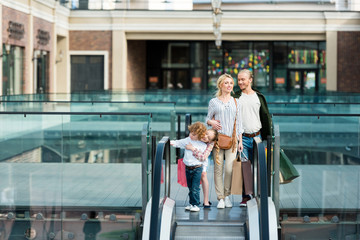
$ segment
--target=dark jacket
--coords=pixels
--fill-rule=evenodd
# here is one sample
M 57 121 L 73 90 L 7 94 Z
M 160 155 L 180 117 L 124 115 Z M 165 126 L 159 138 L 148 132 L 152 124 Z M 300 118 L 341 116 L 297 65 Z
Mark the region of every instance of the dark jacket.
M 262 125 L 261 132 L 261 136 L 263 140 L 267 140 L 267 136 L 273 136 L 272 121 L 271 116 L 269 112 L 266 100 L 264 95 L 257 90 L 256 89 L 252 89 L 256 92 L 259 99 L 261 105 L 260 108 L 259 112 L 260 116 L 260 120 Z M 241 96 L 242 92 L 241 89 L 233 94 L 233 97 L 238 98 Z

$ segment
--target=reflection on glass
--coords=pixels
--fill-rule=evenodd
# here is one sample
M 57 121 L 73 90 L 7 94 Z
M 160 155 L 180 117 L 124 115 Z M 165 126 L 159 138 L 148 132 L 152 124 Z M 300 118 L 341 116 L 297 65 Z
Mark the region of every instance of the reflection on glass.
M 208 62 L 208 74 L 209 80 L 208 85 L 209 89 L 216 88 L 216 83 L 218 78 L 223 72 L 223 57 L 222 50 L 220 50 L 215 47 L 214 43 L 210 44 L 209 43 Z
M 323 210 L 329 210 L 346 211 L 359 208 L 359 201 L 356 197 L 359 193 L 359 182 L 354 180 L 360 178 L 360 153 L 356 143 L 360 142 L 359 125 L 360 121 L 359 117 L 337 116 L 303 116 L 299 115 L 289 116 L 275 116 L 273 118 L 274 123 L 279 125 L 280 131 L 280 144 L 292 162 L 300 173 L 300 177 L 287 184 L 280 185 L 280 208 L 287 209 L 295 209 L 300 213 L 302 211 L 306 212 L 310 209 L 316 209 L 320 212 Z M 343 132 L 342 128 L 347 129 Z

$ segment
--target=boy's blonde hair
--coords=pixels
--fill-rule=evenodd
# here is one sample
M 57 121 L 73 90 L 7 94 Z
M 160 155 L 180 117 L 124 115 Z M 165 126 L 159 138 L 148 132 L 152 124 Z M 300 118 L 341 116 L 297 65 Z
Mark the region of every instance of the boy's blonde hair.
M 196 122 L 188 126 L 188 130 L 199 138 L 197 139 L 199 140 L 204 137 L 207 130 L 206 126 L 202 123 L 200 122 Z

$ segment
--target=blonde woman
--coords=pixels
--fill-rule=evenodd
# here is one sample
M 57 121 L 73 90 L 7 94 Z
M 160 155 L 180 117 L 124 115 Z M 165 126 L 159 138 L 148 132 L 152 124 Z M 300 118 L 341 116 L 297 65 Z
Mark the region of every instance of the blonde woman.
M 224 149 L 214 148 L 213 153 L 215 161 L 214 170 L 215 191 L 216 191 L 218 202 L 217 208 L 221 209 L 227 207 L 233 207 L 229 197 L 231 192 L 231 188 L 232 170 L 233 162 L 236 157 L 237 152 L 236 150 L 240 151 L 243 149 L 242 136 L 243 131 L 241 113 L 241 107 L 237 99 L 234 99 L 231 95 L 232 91 L 233 93 L 234 81 L 230 74 L 222 74 L 217 81 L 217 92 L 215 97 L 210 100 L 208 108 L 208 115 L 207 113 L 206 123 L 216 130 L 221 134 L 224 134 L 230 137 L 233 137 L 234 124 L 236 119 L 234 142 L 234 147 L 226 150 Z

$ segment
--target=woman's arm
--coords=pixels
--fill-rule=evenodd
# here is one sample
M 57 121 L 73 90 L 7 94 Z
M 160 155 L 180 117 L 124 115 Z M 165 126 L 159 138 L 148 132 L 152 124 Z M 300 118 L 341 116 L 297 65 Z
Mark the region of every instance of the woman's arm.
M 214 129 L 217 130 L 221 130 L 221 124 L 219 120 L 216 120 L 214 119 L 216 110 L 215 112 L 216 105 L 214 101 L 214 99 L 213 99 L 209 101 L 208 112 L 205 122 Z

